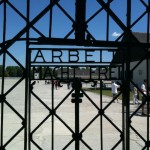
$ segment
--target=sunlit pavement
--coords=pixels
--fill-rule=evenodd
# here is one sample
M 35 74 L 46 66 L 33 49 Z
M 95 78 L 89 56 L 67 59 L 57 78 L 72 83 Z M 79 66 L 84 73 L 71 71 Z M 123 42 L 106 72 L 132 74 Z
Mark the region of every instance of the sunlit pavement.
M 69 130 L 75 131 L 75 103 L 71 103 L 71 94 L 65 99 L 66 95 L 73 89 L 68 89 L 64 83 L 63 87 L 54 90 L 54 95 L 52 95 L 51 88 L 51 84 L 46 84 L 46 86 L 44 81 L 39 81 L 41 82 L 35 84 L 31 96 L 30 106 L 31 111 L 30 115 L 31 119 L 31 126 L 32 138 L 34 142 L 40 146 L 43 150 L 47 150 L 51 149 L 52 143 L 52 133 L 54 138 L 54 149 L 58 150 L 62 150 L 72 139 L 72 132 Z M 80 150 L 87 150 L 87 144 L 92 150 L 97 150 L 101 149 L 101 145 L 103 141 L 103 149 L 108 150 L 112 149 L 118 142 L 121 138 L 122 126 L 122 102 L 120 99 L 118 103 L 112 103 L 109 107 L 109 102 L 111 101 L 111 97 L 103 96 L 101 100 L 100 95 L 85 91 L 89 98 L 84 95 L 82 99 L 82 103 L 79 104 L 80 116 L 79 114 L 80 125 L 79 127 L 82 134 L 80 145 Z M 146 141 L 147 133 L 147 117 L 141 115 L 141 109 L 131 118 L 131 125 L 133 129 L 130 129 L 130 137 L 131 149 L 141 150 L 145 145 L 144 141 L 132 130 L 135 129 Z M 22 126 L 22 120 L 18 116 L 18 115 L 11 110 L 8 105 L 4 105 L 4 145 Z M 14 109 L 18 111 L 24 118 L 24 104 L 25 94 L 24 90 L 25 86 L 23 81 L 6 96 L 7 102 L 12 105 Z M 7 150 L 23 150 L 24 140 L 24 130 L 22 130 L 6 147 Z M 6 80 L 5 91 L 7 91 L 17 80 Z M 133 105 L 131 100 L 130 111 L 131 109 L 130 115 L 137 109 L 138 105 Z M 55 113 L 54 118 L 50 114 L 49 108 L 52 109 L 52 104 L 55 109 Z M 72 150 L 74 149 L 75 142 L 73 141 L 68 147 L 67 149 Z M 31 141 L 31 146 L 32 150 L 39 149 Z M 105 110 L 103 116 L 98 115 L 100 111 L 98 111 L 103 108 Z M 122 149 L 122 141 L 115 149 L 120 150 Z M 45 119 L 45 122 L 40 125 L 39 124 Z M 54 124 L 52 124 L 52 118 L 54 119 L 53 121 Z M 54 127 L 52 132 L 52 125 Z M 67 124 L 68 128 L 64 125 Z M 43 104 L 40 102 L 42 100 Z

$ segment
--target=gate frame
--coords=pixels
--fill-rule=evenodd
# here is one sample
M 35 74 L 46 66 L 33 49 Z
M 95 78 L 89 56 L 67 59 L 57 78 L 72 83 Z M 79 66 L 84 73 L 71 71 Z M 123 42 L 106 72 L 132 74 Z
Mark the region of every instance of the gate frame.
M 73 46 L 73 45 L 93 47 L 93 46 L 98 47 L 126 47 L 126 51 L 123 51 L 124 55 L 124 59 L 122 63 L 124 75 L 123 73 L 123 108 L 123 112 L 127 112 L 122 114 L 123 120 L 124 137 L 123 138 L 123 150 L 130 150 L 130 136 L 131 120 L 134 114 L 130 117 L 130 106 L 129 102 L 131 73 L 130 66 L 131 60 L 130 56 L 131 56 L 130 52 L 132 47 L 133 47 L 138 43 L 132 43 L 130 39 L 131 39 L 132 35 L 131 28 L 134 24 L 131 24 L 131 0 L 127 0 L 127 22 L 126 26 L 121 22 L 110 8 L 110 3 L 113 1 L 108 0 L 107 4 L 101 0 L 97 0 L 97 1 L 107 13 L 107 31 L 109 24 L 109 17 L 110 15 L 123 30 L 128 38 L 127 37 L 127 42 L 124 43 L 116 41 L 114 42 L 108 40 L 108 32 L 106 41 L 99 41 L 94 38 L 87 30 L 87 23 L 85 20 L 85 13 L 86 7 L 85 9 L 86 0 L 76 0 L 77 5 L 76 6 L 76 19 L 73 28 L 75 31 L 75 39 L 71 39 L 63 38 L 65 39 L 53 38 L 50 35 L 50 38 L 30 38 L 30 34 L 29 31 L 32 26 L 36 30 L 33 25 L 42 18 L 46 13 L 52 9 L 55 4 L 59 2 L 59 0 L 52 1 L 46 8 L 31 21 L 30 20 L 30 0 L 27 0 L 27 12 L 26 17 L 21 16 L 26 19 L 26 26 L 18 33 L 14 37 L 14 38 L 8 41 L 6 39 L 6 21 L 7 17 L 6 10 L 7 12 L 6 4 L 12 2 L 1 0 L 0 5 L 4 4 L 3 36 L 3 40 L 0 44 L 1 49 L 0 54 L 1 56 L 3 53 L 3 66 L 1 98 L 1 128 L 0 133 L 1 131 L 0 138 L 1 136 L 0 145 L 0 149 L 4 149 L 7 144 L 16 136 L 14 135 L 5 145 L 3 142 L 3 136 L 4 104 L 7 103 L 6 97 L 8 93 L 12 90 L 25 78 L 25 113 L 24 118 L 21 117 L 23 124 L 22 128 L 15 134 L 17 135 L 22 130 L 24 129 L 24 149 L 31 149 L 29 145 L 30 135 L 29 130 L 30 132 L 30 122 L 28 122 L 30 119 L 30 101 L 31 97 L 30 93 L 32 90 L 30 75 L 31 77 L 30 64 L 29 65 L 31 54 L 29 50 L 31 44 L 44 45 L 42 44 L 52 45 L 50 44 L 59 45 L 68 45 Z M 15 62 L 17 62 L 19 66 L 23 69 L 24 73 L 23 77 L 21 79 L 10 91 L 4 92 L 5 81 L 4 76 L 5 78 L 6 58 L 6 53 L 13 58 Z M 7 49 L 13 45 L 13 43 L 21 40 L 26 41 L 26 66 L 24 67 L 19 63 L 15 57 L 11 55 Z M 145 4 L 147 7 L 148 18 L 147 19 L 148 23 L 147 24 L 147 43 L 139 44 L 147 49 L 148 58 L 146 58 L 147 62 L 146 71 L 147 69 L 147 79 L 149 79 L 149 50 L 150 46 L 149 39 L 149 21 L 150 23 L 149 14 L 150 1 L 148 1 L 148 6 Z M 145 142 L 145 147 L 142 149 L 149 149 L 150 145 L 149 124 L 150 121 L 147 115 L 147 139 Z M 147 94 L 146 101 L 149 107 L 149 94 Z M 20 37 L 26 32 L 26 39 L 21 39 Z M 85 32 L 89 33 L 88 34 L 85 40 Z M 75 149 L 79 149 L 78 144 L 77 144 Z M 101 145 L 101 149 L 103 149 L 103 145 Z M 15 11 L 19 14 L 18 10 Z M 138 110 L 142 107 L 143 103 Z M 144 1 L 140 1 L 144 4 Z M 100 82 L 102 86 L 102 81 L 100 81 Z M 150 111 L 148 108 L 148 114 Z M 15 113 L 19 113 L 14 110 Z M 78 116 L 76 116 L 76 117 L 78 121 Z M 141 19 L 139 18 L 137 22 Z M 82 15 L 80 15 L 82 11 Z M 102 88 L 101 91 L 102 94 Z M 51 29 L 51 24 L 50 27 Z M 78 89 L 77 92 L 78 94 Z M 101 119 L 102 121 L 102 116 Z

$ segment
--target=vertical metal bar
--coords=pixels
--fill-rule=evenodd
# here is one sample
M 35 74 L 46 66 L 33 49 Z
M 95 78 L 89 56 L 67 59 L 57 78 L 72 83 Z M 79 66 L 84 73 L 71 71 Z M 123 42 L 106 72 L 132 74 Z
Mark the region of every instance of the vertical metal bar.
M 31 149 L 30 140 L 30 98 L 29 100 L 30 94 L 30 66 L 29 68 L 30 58 L 29 43 L 29 29 L 31 28 L 28 28 L 26 32 L 26 66 L 25 64 L 26 68 L 25 81 L 25 123 L 26 121 L 25 128 L 25 141 L 24 150 L 26 150 L 27 148 L 27 144 L 28 146 L 28 148 L 30 150 Z M 27 0 L 26 14 L 27 16 L 27 26 L 29 25 L 30 19 L 30 0 Z
M 150 107 L 149 105 L 150 105 L 149 99 L 147 99 L 147 142 L 150 141 L 150 128 L 149 130 L 150 126 L 149 128 L 150 124 L 150 120 L 149 117 L 150 109 L 149 111 Z M 147 43 L 149 43 L 149 38 L 150 40 L 149 36 L 150 30 L 150 12 L 148 12 L 147 19 Z M 149 87 L 149 69 L 150 65 L 149 67 L 150 60 L 149 62 L 149 57 L 146 59 L 146 65 L 147 63 L 146 67 L 147 73 L 147 79 L 148 83 L 147 81 L 147 87 Z M 148 91 L 150 89 L 147 89 L 147 97 L 149 97 L 150 95 Z M 148 2 L 148 9 L 150 6 L 150 0 Z M 147 54 L 149 55 L 149 48 L 147 48 Z M 147 150 L 149 150 L 150 147 L 148 145 Z
M 126 110 L 126 120 L 125 125 L 126 123 L 126 128 L 125 135 L 126 133 L 125 139 L 126 137 L 125 142 L 126 148 L 124 149 L 129 150 L 130 150 L 130 120 L 129 116 L 130 112 L 130 54 L 131 56 L 130 52 L 131 48 L 129 44 L 127 44 L 125 55 L 125 65 L 126 63 L 125 68 L 126 66 L 125 71 L 126 69 L 125 76 L 125 94 Z M 127 41 L 128 43 L 130 42 L 131 32 L 130 34 L 131 18 L 131 0 L 127 0 Z
M 125 106 L 126 110 L 125 109 L 126 113 L 126 117 L 125 115 L 126 120 L 125 124 L 126 128 L 125 130 L 126 138 L 125 140 L 126 150 L 130 150 L 130 120 L 129 116 L 130 112 L 130 77 L 129 79 L 130 73 L 130 65 L 128 56 L 130 56 L 130 53 L 129 55 L 128 51 L 127 49 L 126 58 L 127 56 L 126 60 L 126 64 L 125 75 L 125 83 L 126 81 L 125 85 L 125 89 L 124 89 L 125 91 L 123 92 L 127 93 L 125 95 L 125 102 L 126 108 Z
M 107 25 L 106 28 L 106 41 L 109 41 L 109 14 L 107 10 L 107 15 L 106 22 L 107 20 L 106 25 Z M 101 114 L 100 118 L 101 128 L 101 150 L 103 150 L 103 118 Z M 103 102 L 102 97 L 102 87 L 103 89 L 102 85 L 103 87 L 102 80 L 100 80 L 100 107 L 101 111 L 103 108 L 102 103 L 103 105 L 102 100 Z M 107 0 L 108 6 L 109 7 L 110 7 L 110 3 L 108 2 L 111 0 Z
M 52 150 L 54 150 L 54 114 L 52 112 L 52 138 L 51 136 L 52 140 Z M 51 92 L 52 90 L 52 110 L 54 110 L 54 80 L 50 80 L 52 81 L 51 89 L 52 87 Z
M 76 94 L 75 103 L 75 134 L 78 135 L 79 135 L 79 98 L 80 90 L 76 85 L 75 87 L 75 96 Z M 75 140 L 75 150 L 79 150 L 80 146 L 79 145 L 79 140 L 77 137 Z
M 122 75 L 121 73 L 122 83 L 123 87 L 121 87 L 122 89 L 122 125 L 123 135 L 122 150 L 125 150 L 125 121 L 126 123 L 125 118 L 125 112 L 124 114 L 125 110 L 125 106 L 126 108 L 124 97 L 125 94 L 124 91 L 125 86 L 124 88 L 125 83 L 125 79 L 124 75 L 125 77 L 124 71 L 125 73 L 125 69 L 124 65 L 125 61 L 124 62 L 125 58 L 124 57 L 125 55 L 123 50 L 123 46 L 121 49 L 123 52 L 122 68 Z
M 122 113 L 123 121 L 123 134 L 124 132 L 123 150 L 130 150 L 130 121 L 129 117 L 130 109 L 130 46 L 131 45 L 127 44 L 127 46 L 122 48 L 123 50 L 123 72 L 123 88 L 122 86 L 123 92 L 122 91 L 123 99 L 123 115 Z M 127 29 L 125 35 L 125 36 L 127 43 L 131 42 L 130 41 L 130 29 L 131 13 L 131 0 L 127 0 Z
M 80 80 L 79 79 L 75 79 L 73 82 L 73 85 L 72 85 L 75 91 L 76 92 L 72 94 L 72 97 L 75 99 L 72 99 L 72 103 L 75 103 L 75 133 L 73 134 L 73 138 L 75 141 L 75 150 L 79 150 L 80 148 L 80 140 L 82 135 L 80 135 L 80 131 L 79 127 L 80 127 L 79 111 L 80 111 L 79 108 L 79 103 L 83 102 L 82 101 L 80 98 L 81 95 L 80 94 L 81 89 L 82 85 Z
M 127 78 L 128 74 L 127 76 L 129 70 L 128 66 L 127 57 L 127 48 L 129 47 L 124 47 L 123 50 L 124 48 L 123 52 L 124 50 L 124 59 L 123 64 L 124 62 L 123 67 L 124 67 L 123 70 L 124 68 L 123 72 L 124 76 L 123 74 L 123 93 L 122 91 L 123 99 L 123 114 L 124 112 L 123 117 L 124 117 L 123 120 L 123 124 L 124 140 L 124 146 L 123 144 L 124 150 L 130 150 L 128 149 L 129 147 L 129 119 L 128 121 L 129 117 L 129 95 L 128 97 L 129 93 L 129 86 L 128 82 L 130 81 L 127 80 L 128 76 Z
M 30 89 L 34 87 L 31 87 L 31 74 L 30 69 L 29 71 L 29 91 L 28 89 L 29 93 L 28 101 L 27 108 L 28 112 L 27 115 L 27 125 L 28 123 L 27 128 L 27 133 L 28 137 L 27 135 L 28 146 L 29 150 L 31 149 L 31 144 L 30 140 L 32 140 L 32 135 L 30 134 L 31 132 L 31 93 L 32 89 Z M 30 63 L 31 57 L 31 49 L 28 49 L 29 52 L 28 53 L 30 59 L 29 61 L 29 70 L 31 67 L 31 61 Z
M 106 30 L 106 41 L 110 40 L 109 39 L 109 14 L 107 10 L 107 21 L 106 25 L 107 23 Z M 108 4 L 108 8 L 110 5 L 110 0 L 108 0 L 107 2 Z
M 80 45 L 80 43 L 82 44 L 85 39 L 85 32 L 86 28 L 85 21 L 86 17 L 85 19 L 86 15 L 85 17 L 86 13 L 86 0 L 76 0 L 76 13 L 75 20 L 76 18 L 75 31 L 75 38 L 78 44 Z
M 103 150 L 103 117 L 101 113 L 100 118 L 100 133 L 101 135 L 100 140 L 101 146 L 101 150 Z M 102 95 L 102 89 L 103 83 L 101 79 L 100 81 L 100 110 L 104 109 L 103 108 Z
M 78 136 L 79 132 L 79 103 L 77 102 L 75 102 L 75 134 L 77 134 Z M 79 143 L 79 139 L 76 139 L 75 142 L 75 150 L 79 150 L 80 148 Z M 76 95 L 78 92 L 78 91 L 76 88 L 75 91 Z
M 53 6 L 50 10 L 50 16 L 49 20 L 50 18 L 49 23 L 49 38 L 51 38 L 52 32 L 52 23 L 53 11 Z M 50 0 L 50 3 L 54 1 L 52 0 Z
M 101 49 L 100 52 L 100 62 L 104 61 L 103 60 L 102 56 L 103 54 Z
M 1 101 L 1 124 L 0 128 L 1 126 L 0 133 L 1 131 L 0 136 L 1 138 L 0 143 L 1 148 L 3 145 L 3 129 L 4 125 L 3 127 L 4 115 L 4 103 L 2 99 Z M 5 79 L 4 81 L 5 74 L 5 70 L 6 60 L 6 56 L 5 49 L 2 48 L 4 53 L 3 54 L 3 61 L 2 76 L 2 80 L 1 91 L 1 95 L 4 95 L 4 83 Z M 6 14 L 7 16 L 6 11 L 6 2 L 4 2 L 4 7 L 3 11 L 4 15 L 3 26 L 3 43 L 5 43 L 6 37 Z

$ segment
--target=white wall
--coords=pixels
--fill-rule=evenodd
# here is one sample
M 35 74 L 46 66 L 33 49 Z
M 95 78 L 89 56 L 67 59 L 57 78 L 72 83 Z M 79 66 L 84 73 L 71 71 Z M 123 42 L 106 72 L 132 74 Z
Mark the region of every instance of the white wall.
M 134 83 L 138 84 L 139 88 L 143 82 L 144 79 L 146 79 L 147 70 L 146 69 L 146 60 L 145 60 L 137 66 L 133 72 L 133 79 Z M 137 62 L 132 62 L 131 65 L 131 70 L 135 65 L 136 67 L 136 64 L 140 61 L 135 61 Z
M 143 80 L 147 78 L 146 64 L 146 60 L 145 60 L 139 64 L 133 72 L 133 79 L 134 83 L 138 84 L 139 88 L 143 82 Z M 131 69 L 135 67 L 136 65 L 136 63 L 137 65 L 139 61 L 134 61 L 136 62 L 131 62 L 130 67 L 131 65 Z M 116 73 L 113 73 L 113 77 L 118 77 L 118 70 L 117 69 L 113 69 L 113 71 Z M 149 77 L 150 75 L 150 59 L 149 61 Z M 150 82 L 150 79 L 149 80 Z

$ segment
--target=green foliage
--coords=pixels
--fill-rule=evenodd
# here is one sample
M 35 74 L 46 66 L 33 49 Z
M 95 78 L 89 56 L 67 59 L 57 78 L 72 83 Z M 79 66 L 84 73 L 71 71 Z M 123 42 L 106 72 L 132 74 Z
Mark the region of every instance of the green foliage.
M 7 66 L 5 70 L 4 69 L 4 73 L 5 77 L 19 77 L 23 76 L 23 70 L 18 66 Z M 3 67 L 4 66 L 0 65 L 0 77 L 2 77 L 3 73 Z

